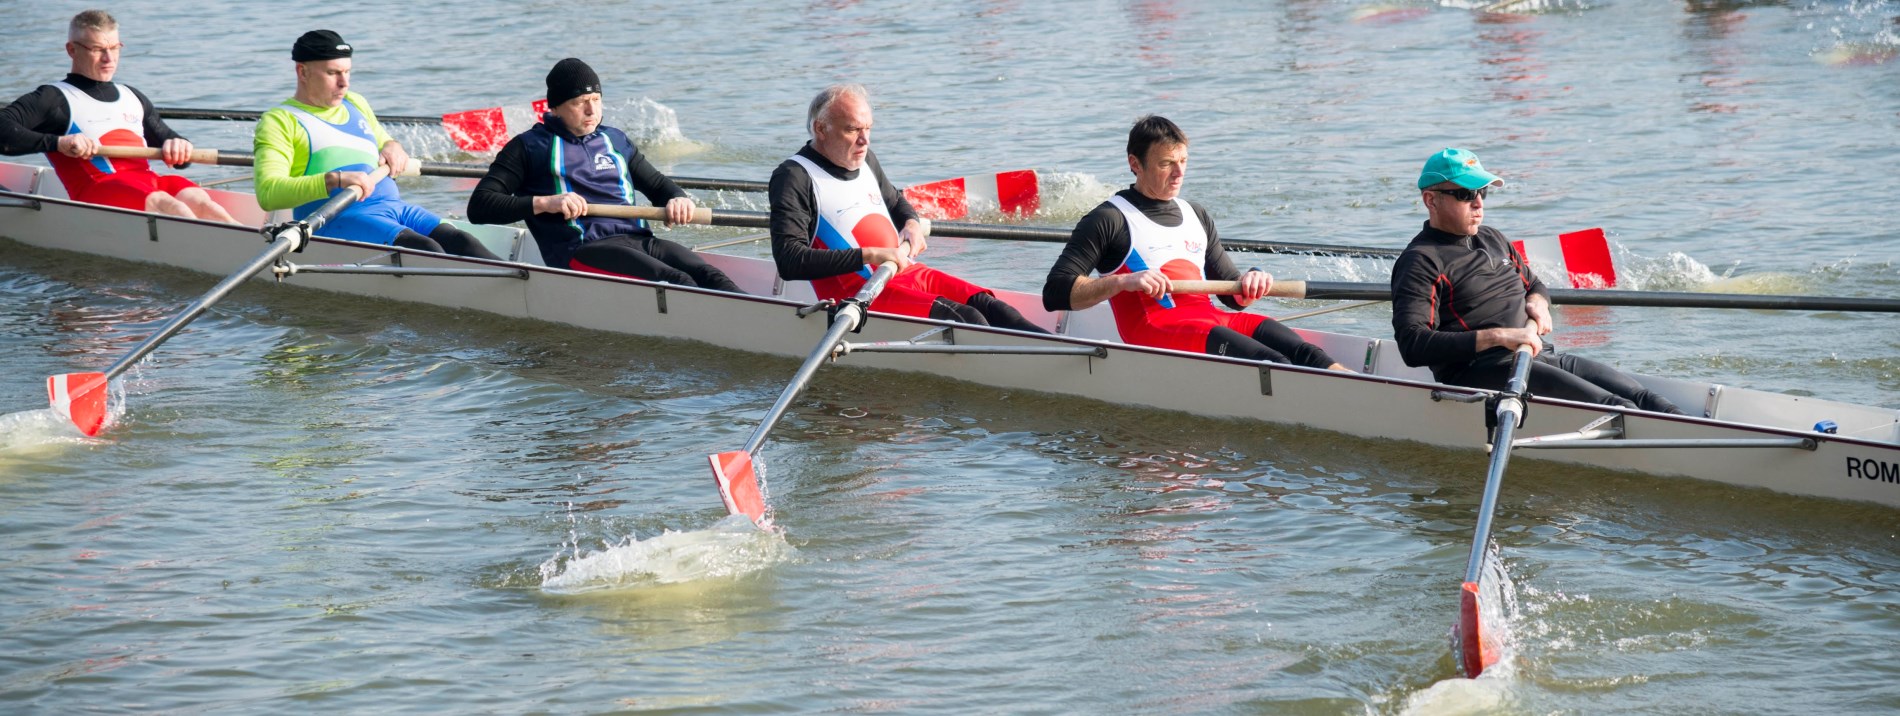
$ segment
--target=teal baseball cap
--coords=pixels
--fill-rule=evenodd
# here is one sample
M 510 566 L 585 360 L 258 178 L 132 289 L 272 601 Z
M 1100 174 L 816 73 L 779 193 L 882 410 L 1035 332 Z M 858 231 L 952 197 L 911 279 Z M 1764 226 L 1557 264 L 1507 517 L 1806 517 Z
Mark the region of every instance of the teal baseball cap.
M 1476 155 L 1466 150 L 1455 148 L 1447 148 L 1431 156 L 1426 161 L 1418 181 L 1418 189 L 1424 189 L 1449 180 L 1462 187 L 1473 190 L 1495 184 L 1503 185 L 1502 179 L 1484 170 Z

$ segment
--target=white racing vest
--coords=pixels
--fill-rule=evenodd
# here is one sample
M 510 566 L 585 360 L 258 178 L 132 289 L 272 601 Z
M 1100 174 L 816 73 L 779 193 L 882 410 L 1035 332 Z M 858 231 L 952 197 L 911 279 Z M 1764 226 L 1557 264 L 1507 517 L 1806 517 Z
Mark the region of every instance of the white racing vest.
M 791 157 L 805 168 L 813 187 L 815 215 L 812 241 L 814 249 L 845 250 L 856 248 L 895 248 L 899 245 L 898 232 L 886 206 L 875 174 L 867 164 L 860 168 L 856 179 L 839 180 L 806 157 L 795 155 Z M 844 289 L 847 285 L 827 286 L 821 284 L 839 282 L 840 276 L 812 281 L 820 296 L 827 295 L 826 288 Z M 866 264 L 860 267 L 852 284 L 859 285 L 873 273 Z
M 65 97 L 71 119 L 65 134 L 82 134 L 104 145 L 114 146 L 145 147 L 146 143 L 143 133 L 143 107 L 129 87 L 119 86 L 119 98 L 113 102 L 104 102 L 96 99 L 71 84 L 61 81 L 52 84 Z M 90 187 L 98 178 L 125 170 L 148 169 L 150 164 L 144 159 L 112 159 L 96 156 L 89 160 L 78 160 L 53 151 L 47 155 L 70 195 L 83 187 Z
M 1109 200 L 1124 216 L 1130 239 L 1129 251 L 1113 274 L 1132 273 L 1156 268 L 1172 280 L 1205 280 L 1204 262 L 1207 246 L 1207 233 L 1197 214 L 1186 201 L 1178 197 L 1173 200 L 1184 219 L 1179 226 L 1168 227 L 1158 224 L 1121 196 L 1111 196 Z M 1171 309 L 1175 307 L 1173 296 L 1166 296 L 1158 302 L 1160 308 Z M 1154 301 L 1142 294 L 1127 292 L 1114 297 Z

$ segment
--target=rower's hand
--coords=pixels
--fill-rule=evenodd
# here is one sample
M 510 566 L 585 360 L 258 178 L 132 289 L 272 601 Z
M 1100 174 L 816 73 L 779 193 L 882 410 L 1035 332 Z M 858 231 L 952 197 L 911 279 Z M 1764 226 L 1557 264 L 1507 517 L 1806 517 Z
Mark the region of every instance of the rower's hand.
M 895 262 L 900 272 L 907 268 L 913 263 L 906 251 L 901 248 L 893 248 L 873 247 L 873 248 L 860 248 L 864 263 L 876 268 L 886 262 Z
M 1539 294 L 1533 294 L 1527 297 L 1526 308 L 1528 318 L 1536 324 L 1536 333 L 1541 336 L 1550 333 L 1553 328 L 1553 323 L 1549 308 L 1549 303 L 1547 298 Z
M 366 199 L 374 192 L 376 183 L 371 180 L 371 173 L 352 171 L 335 171 L 326 174 L 326 183 L 333 189 L 338 189 L 354 187 L 358 190 L 358 200 Z
M 677 197 L 668 201 L 665 206 L 668 226 L 690 223 L 695 207 L 694 201 L 688 197 Z
M 1240 297 L 1243 301 L 1250 302 L 1266 296 L 1270 292 L 1273 280 L 1271 275 L 1263 271 L 1250 270 L 1241 274 L 1239 281 Z
M 398 141 L 392 139 L 384 144 L 379 152 L 382 164 L 388 166 L 392 176 L 402 175 L 408 167 L 410 158 L 406 151 Z
M 1481 352 L 1500 346 L 1514 350 L 1520 345 L 1530 345 L 1532 355 L 1536 355 L 1541 351 L 1543 342 L 1534 328 L 1526 326 L 1521 327 L 1483 329 L 1478 332 L 1478 341 L 1477 350 Z
M 1120 292 L 1134 292 L 1141 293 L 1157 300 L 1163 299 L 1167 295 L 1170 284 L 1169 279 L 1158 270 L 1151 269 L 1132 273 L 1117 275 L 1116 280 Z
M 585 215 L 587 207 L 586 201 L 576 193 L 569 192 L 557 195 L 539 196 L 533 198 L 533 211 L 537 214 L 557 214 L 567 221 Z
M 90 159 L 98 152 L 100 145 L 95 139 L 83 134 L 70 134 L 59 137 L 57 148 L 61 154 L 78 159 Z
M 181 169 L 189 165 L 193 146 L 191 142 L 182 138 L 173 138 L 165 141 L 160 148 L 162 160 L 168 165 L 176 169 Z
M 913 257 L 920 255 L 927 249 L 927 243 L 926 232 L 919 221 L 914 219 L 907 222 L 899 233 L 900 245 L 907 242 L 910 246 L 909 255 Z

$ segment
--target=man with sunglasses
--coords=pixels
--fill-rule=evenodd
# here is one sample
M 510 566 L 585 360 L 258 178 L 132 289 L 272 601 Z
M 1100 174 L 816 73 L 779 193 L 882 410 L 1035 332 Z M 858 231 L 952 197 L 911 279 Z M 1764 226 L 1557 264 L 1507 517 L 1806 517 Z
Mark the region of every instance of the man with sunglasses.
M 86 10 L 71 20 L 65 49 L 72 61 L 70 73 L 60 82 L 43 85 L 0 110 L 0 155 L 44 153 L 73 200 L 122 208 L 233 223 L 232 216 L 192 181 L 174 174 L 158 175 L 146 160 L 98 157 L 101 146 L 158 147 L 165 163 L 178 168 L 188 164 L 193 145 L 166 125 L 147 98 L 133 87 L 112 82 L 123 50 L 115 17 L 102 10 Z
M 1503 180 L 1485 170 L 1474 153 L 1450 147 L 1428 158 L 1417 183 L 1429 219 L 1396 261 L 1391 278 L 1394 333 L 1404 361 L 1410 366 L 1428 366 L 1438 382 L 1475 388 L 1504 389 L 1510 379 L 1516 345 L 1530 344 L 1536 357 L 1529 373 L 1529 391 L 1536 395 L 1681 415 L 1676 405 L 1608 365 L 1560 352 L 1540 337 L 1552 329 L 1548 289 L 1500 231 L 1483 224 L 1486 193 Z

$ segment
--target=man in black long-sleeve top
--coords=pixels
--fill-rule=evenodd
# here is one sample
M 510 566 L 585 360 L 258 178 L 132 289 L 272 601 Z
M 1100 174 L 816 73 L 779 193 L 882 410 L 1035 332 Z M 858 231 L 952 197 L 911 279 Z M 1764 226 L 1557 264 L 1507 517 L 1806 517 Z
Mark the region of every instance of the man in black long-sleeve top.
M 644 221 L 586 215 L 587 204 L 632 205 L 635 190 L 666 209 L 669 223 L 686 223 L 694 213 L 694 202 L 675 183 L 651 165 L 621 130 L 602 124 L 602 89 L 596 73 L 580 59 L 568 58 L 558 62 L 546 77 L 549 112 L 530 130 L 512 138 L 499 153 L 469 199 L 469 218 L 476 223 L 497 224 L 525 221 L 548 266 L 741 293 L 729 277 L 680 244 L 655 237 Z
M 1046 310 L 1081 310 L 1109 301 L 1121 339 L 1131 344 L 1339 370 L 1345 369 L 1322 349 L 1265 315 L 1221 310 L 1205 295 L 1170 295 L 1170 280 L 1238 280 L 1241 295 L 1219 297 L 1226 306 L 1240 310 L 1271 291 L 1272 276 L 1256 268 L 1240 273 L 1224 249 L 1206 209 L 1179 196 L 1188 159 L 1188 138 L 1178 126 L 1162 116 L 1142 116 L 1130 129 L 1126 152 L 1135 183 L 1083 216 L 1045 280 L 1042 299 Z
M 916 211 L 888 180 L 868 146 L 873 117 L 866 89 L 855 84 L 830 86 L 815 96 L 808 109 L 809 142 L 772 172 L 768 193 L 772 250 L 781 279 L 808 280 L 821 300 L 853 297 L 872 274 L 875 266 L 894 261 L 900 269 L 869 307 L 876 311 L 1046 333 L 986 288 L 912 260 L 927 248 L 927 237 Z
M 157 175 L 145 159 L 109 158 L 97 155 L 103 146 L 159 148 L 163 161 L 179 168 L 188 163 L 193 146 L 163 122 L 147 97 L 131 86 L 113 82 L 122 50 L 116 19 L 103 10 L 87 10 L 76 15 L 69 24 L 66 50 L 72 60 L 71 71 L 63 81 L 38 87 L 0 110 L 0 153 L 9 156 L 44 152 L 72 200 L 184 217 L 235 223 L 229 213 L 193 182 L 176 174 Z
M 1393 327 L 1401 355 L 1409 366 L 1428 366 L 1438 382 L 1485 389 L 1504 389 L 1510 378 L 1516 345 L 1531 344 L 1536 355 L 1528 377 L 1531 394 L 1681 415 L 1676 405 L 1608 365 L 1570 354 L 1561 354 L 1541 337 L 1552 328 L 1548 290 L 1500 231 L 1482 224 L 1486 192 L 1503 181 L 1483 168 L 1474 154 L 1461 149 L 1445 149 L 1428 159 L 1417 183 L 1430 217 L 1396 262 L 1392 273 Z

